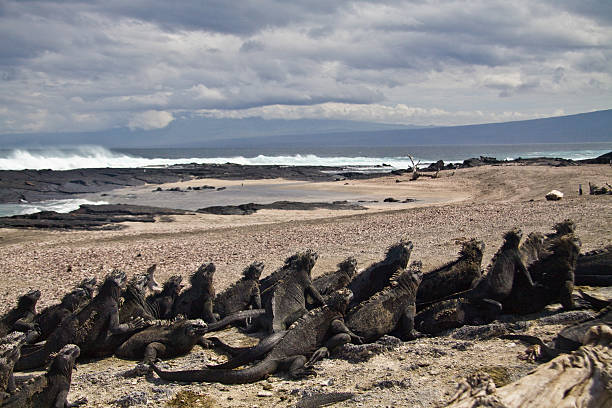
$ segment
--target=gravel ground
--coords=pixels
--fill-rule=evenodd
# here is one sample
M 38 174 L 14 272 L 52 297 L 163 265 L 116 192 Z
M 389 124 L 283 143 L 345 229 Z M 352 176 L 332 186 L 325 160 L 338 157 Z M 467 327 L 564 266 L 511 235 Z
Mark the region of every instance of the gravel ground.
M 525 234 L 535 230 L 548 232 L 553 224 L 567 218 L 575 220 L 584 251 L 612 244 L 612 196 L 578 196 L 578 183 L 588 192 L 588 181 L 601 185 L 612 180 L 612 167 L 594 165 L 568 167 L 528 166 L 490 166 L 442 173 L 440 178 L 408 182 L 408 176 L 362 181 L 361 189 L 373 186 L 388 190 L 390 196 L 398 193 L 397 179 L 413 190 L 436 196 L 438 203 L 419 206 L 374 206 L 366 212 L 264 212 L 258 216 L 238 217 L 209 216 L 177 217 L 176 222 L 161 222 L 146 226 L 133 225 L 121 231 L 75 232 L 46 232 L 22 230 L 0 230 L 0 311 L 4 312 L 13 305 L 18 294 L 34 288 L 43 290 L 39 308 L 57 301 L 76 282 L 92 274 L 101 278 L 113 267 L 123 268 L 130 275 L 144 270 L 153 263 L 158 263 L 157 276 L 160 282 L 172 274 L 190 275 L 202 262 L 213 261 L 217 266 L 215 281 L 218 292 L 235 281 L 244 267 L 254 260 L 265 261 L 265 275 L 280 266 L 284 258 L 299 250 L 311 248 L 320 254 L 313 276 L 334 269 L 336 263 L 351 255 L 356 257 L 360 268 L 380 259 L 387 247 L 404 237 L 414 242 L 412 260 L 422 260 L 426 271 L 455 258 L 458 248 L 455 242 L 458 238 L 475 237 L 486 242 L 484 267 L 502 242 L 502 232 L 518 225 Z M 203 396 L 201 400 L 222 406 L 285 406 L 314 391 L 349 391 L 357 393 L 357 398 L 338 406 L 435 406 L 449 398 L 459 378 L 479 369 L 493 370 L 507 380 L 513 380 L 527 373 L 534 365 L 518 359 L 522 345 L 499 339 L 461 340 L 449 336 L 402 343 L 361 363 L 350 363 L 342 358 L 320 362 L 318 377 L 295 382 L 278 376 L 253 385 L 227 386 L 213 384 L 187 385 L 168 384 L 155 377 L 124 378 L 120 374 L 135 364 L 113 358 L 82 364 L 74 375 L 70 398 L 87 396 L 90 406 L 160 406 L 180 391 L 191 390 Z M 223 360 L 210 351 L 197 348 L 190 355 L 169 362 L 172 367 L 197 366 L 205 360 Z M 533 317 L 528 331 L 551 339 L 562 326 L 543 324 Z M 553 188 L 565 192 L 564 200 L 547 202 L 543 196 Z M 228 331 L 225 336 L 243 341 L 238 334 Z

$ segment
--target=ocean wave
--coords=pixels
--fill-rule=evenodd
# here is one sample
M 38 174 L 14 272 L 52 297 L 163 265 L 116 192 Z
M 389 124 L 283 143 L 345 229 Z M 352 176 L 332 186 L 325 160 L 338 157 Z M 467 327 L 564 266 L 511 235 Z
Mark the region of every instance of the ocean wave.
M 130 168 L 177 165 L 190 163 L 205 164 L 215 164 L 232 163 L 244 165 L 294 165 L 356 167 L 368 168 L 385 165 L 395 168 L 405 168 L 412 165 L 408 157 L 324 157 L 311 154 L 277 155 L 271 156 L 262 154 L 252 157 L 237 156 L 219 157 L 152 158 L 139 157 L 113 151 L 99 146 L 83 146 L 75 148 L 38 150 L 34 149 L 13 149 L 0 154 L 0 170 L 23 170 L 27 169 L 38 170 L 46 169 L 57 170 L 67 170 L 85 168 Z
M 60 213 L 67 213 L 76 210 L 83 204 L 98 205 L 109 204 L 105 201 L 92 201 L 84 199 L 63 199 L 59 200 L 49 200 L 32 203 L 10 204 L 0 204 L 0 216 L 25 215 L 45 211 L 54 211 Z

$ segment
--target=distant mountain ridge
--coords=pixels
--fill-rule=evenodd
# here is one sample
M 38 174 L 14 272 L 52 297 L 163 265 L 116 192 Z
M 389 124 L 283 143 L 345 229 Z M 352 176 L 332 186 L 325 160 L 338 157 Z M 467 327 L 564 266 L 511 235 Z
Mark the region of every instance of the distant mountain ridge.
M 469 145 L 612 142 L 612 109 L 559 117 L 510 122 L 446 127 L 427 127 L 341 120 L 311 119 L 283 120 L 278 119 L 270 120 L 261 118 L 225 119 L 194 117 L 179 118 L 163 129 L 134 131 L 124 128 L 97 132 L 18 134 L 0 135 L 0 144 L 3 148 L 84 145 L 98 145 L 111 148 L 205 148 L 211 147 L 234 148 L 283 147 L 372 146 Z
M 577 143 L 612 142 L 612 109 L 566 116 L 521 121 L 446 127 L 431 127 L 427 128 L 348 132 L 339 132 L 320 134 L 271 136 L 254 139 L 230 139 L 204 146 L 226 147 L 317 146 L 359 146 L 458 145 L 525 144 L 542 143 Z

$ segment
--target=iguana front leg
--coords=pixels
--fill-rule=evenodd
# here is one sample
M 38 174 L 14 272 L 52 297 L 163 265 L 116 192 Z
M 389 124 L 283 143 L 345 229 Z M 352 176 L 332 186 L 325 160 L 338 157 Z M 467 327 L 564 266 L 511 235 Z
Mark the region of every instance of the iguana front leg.
M 208 299 L 204 301 L 203 306 L 203 317 L 202 315 L 203 320 L 207 323 L 213 323 L 217 321 L 219 316 L 213 313 L 213 309 L 213 302 L 212 298 L 208 298 Z
M 66 408 L 77 407 L 83 405 L 87 403 L 87 398 L 83 397 L 71 403 L 67 399 L 69 390 L 61 390 L 57 395 L 53 407 L 56 408 Z
M 321 306 L 325 304 L 325 302 L 323 298 L 318 291 L 313 285 L 309 285 L 308 287 L 307 285 L 305 292 L 309 295 Z
M 400 330 L 401 336 L 403 341 L 413 340 L 420 337 L 423 337 L 423 335 L 414 329 L 414 318 L 416 314 L 416 305 L 410 305 L 405 308 L 405 310 L 400 320 L 401 329 Z
M 148 325 L 142 317 L 136 318 L 131 321 L 127 323 L 119 324 L 119 318 L 118 307 L 114 306 L 110 314 L 109 319 L 109 328 L 108 330 L 111 335 L 127 333 L 131 331 L 135 331 L 146 327 Z
M 157 342 L 153 342 L 148 344 L 145 349 L 143 363 L 148 364 L 156 361 L 157 357 L 166 353 L 166 346 L 162 343 Z
M 350 342 L 352 342 L 355 344 L 362 344 L 364 339 L 354 333 L 347 327 L 342 319 L 339 318 L 332 321 L 330 325 L 330 332 L 335 335 L 340 334 L 345 334 L 349 336 L 349 340 L 341 344 L 328 346 L 332 350 L 340 345 Z M 328 344 L 332 340 L 335 336 L 333 336 L 328 340 Z

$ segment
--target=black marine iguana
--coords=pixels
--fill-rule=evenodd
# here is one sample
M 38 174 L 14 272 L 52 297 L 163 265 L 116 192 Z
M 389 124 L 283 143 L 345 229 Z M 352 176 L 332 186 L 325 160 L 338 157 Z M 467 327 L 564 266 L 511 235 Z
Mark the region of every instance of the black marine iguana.
M 201 319 L 194 320 L 181 320 L 172 322 L 168 324 L 151 326 L 133 335 L 116 350 L 115 355 L 120 358 L 134 360 L 143 359 L 143 363 L 151 363 L 160 358 L 169 358 L 189 353 L 195 345 L 200 343 L 202 337 L 207 331 L 207 324 Z
M 9 310 L 5 315 L 0 318 L 0 337 L 3 337 L 14 330 L 16 330 L 15 326 L 16 322 L 18 326 L 27 328 L 30 323 L 32 323 L 36 315 L 35 307 L 38 300 L 39 300 L 41 293 L 39 290 L 31 290 L 18 298 L 18 302 L 16 307 Z
M 144 273 L 134 275 L 122 293 L 123 303 L 119 310 L 119 323 L 122 324 L 139 317 L 149 321 L 156 320 L 156 312 L 152 306 L 146 301 L 146 293 L 147 289 L 153 292 L 159 292 L 161 289 L 155 279 L 154 275 L 156 268 L 156 264 L 154 264 Z
M 92 299 L 96 283 L 96 277 L 84 279 L 70 292 L 64 296 L 59 304 L 52 305 L 44 309 L 34 317 L 32 322 L 26 325 L 21 324 L 18 330 L 25 332 L 29 330 L 37 332 L 34 336 L 29 334 L 27 342 L 32 343 L 46 340 L 51 333 L 57 328 L 63 319 L 73 313 L 80 307 Z
M 486 274 L 477 284 L 474 288 L 467 293 L 467 298 L 473 303 L 484 299 L 488 299 L 500 302 L 510 295 L 516 275 L 520 274 L 530 286 L 534 285 L 533 281 L 521 258 L 518 248 L 522 235 L 521 229 L 516 228 L 509 231 L 504 234 L 504 242 L 493 258 Z
M 416 312 L 415 301 L 416 295 L 421 279 L 420 262 L 414 262 L 408 270 L 399 272 L 391 278 L 389 286 L 358 305 L 348 312 L 345 319 L 347 327 L 368 343 L 375 341 L 382 336 L 396 330 L 402 340 L 411 340 L 417 337 L 414 327 L 414 317 Z
M 330 297 L 327 305 L 320 307 L 309 312 L 296 321 L 287 331 L 262 361 L 251 367 L 242 370 L 220 369 L 211 369 L 176 371 L 165 371 L 153 364 L 154 371 L 163 379 L 170 381 L 193 382 L 219 382 L 227 384 L 233 384 L 254 382 L 260 380 L 282 368 L 289 371 L 289 375 L 294 378 L 314 373 L 312 366 L 314 362 L 323 357 L 332 349 L 348 342 L 352 339 L 356 341 L 361 340 L 345 326 L 342 317 L 350 300 L 351 293 L 346 289 L 342 289 Z
M 457 259 L 429 272 L 424 274 L 418 289 L 416 297 L 416 305 L 420 309 L 421 305 L 435 302 L 444 299 L 453 294 L 465 291 L 473 287 L 481 277 L 481 265 L 485 244 L 481 241 L 475 239 L 471 239 L 462 242 L 462 246 Z
M 11 408 L 67 408 L 81 405 L 85 403 L 87 399 L 83 398 L 70 404 L 67 399 L 70 388 L 72 373 L 76 360 L 80 356 L 79 347 L 73 344 L 67 344 L 54 356 L 49 368 L 45 374 L 30 380 L 22 385 L 21 389 L 3 403 L 2 407 Z
M 384 260 L 374 263 L 354 277 L 347 287 L 351 290 L 354 296 L 348 309 L 350 309 L 381 290 L 389 284 L 389 279 L 397 272 L 407 267 L 413 246 L 412 242 L 403 240 L 388 248 Z
M 62 321 L 60 325 L 49 337 L 42 347 L 26 355 L 22 355 L 14 368 L 20 371 L 43 366 L 52 353 L 56 352 L 66 345 L 71 343 L 79 346 L 81 354 L 85 356 L 92 356 L 101 351 L 107 351 L 109 339 L 114 335 L 127 335 L 145 327 L 145 323 L 139 319 L 129 323 L 119 324 L 119 316 L 118 307 L 121 290 L 125 283 L 126 277 L 125 272 L 115 271 L 109 274 L 99 289 L 98 294 L 85 306 Z
M 182 276 L 178 275 L 173 275 L 163 285 L 161 292 L 152 294 L 146 297 L 146 302 L 154 313 L 156 319 L 166 320 L 171 318 L 173 305 L 178 297 L 182 288 Z
M 314 287 L 324 299 L 336 291 L 347 286 L 355 275 L 357 268 L 357 262 L 355 258 L 351 256 L 338 264 L 336 271 L 329 272 L 319 276 L 313 280 L 313 285 Z M 311 309 L 311 308 L 315 307 L 314 301 L 309 295 L 307 298 L 307 308 Z
M 213 284 L 213 276 L 216 270 L 214 263 L 204 263 L 194 272 L 190 278 L 191 287 L 182 292 L 176 300 L 173 306 L 172 316 L 175 317 L 181 315 L 188 319 L 196 319 L 201 318 L 207 323 L 215 322 L 217 319 L 213 312 L 213 300 L 215 296 L 215 292 Z
M 571 233 L 553 239 L 546 242 L 546 247 L 541 253 L 539 258 L 531 264 L 528 271 L 534 279 L 534 286 L 529 283 L 519 273 L 515 277 L 511 294 L 501 302 L 505 313 L 528 314 L 542 310 L 548 304 L 560 302 L 566 310 L 574 309 L 574 303 L 572 296 L 574 285 L 574 271 L 580 248 L 580 241 Z
M 14 332 L 6 336 L 0 338 L 0 406 L 2 406 L 2 401 L 16 390 L 13 374 L 13 368 L 20 356 L 20 350 L 26 341 L 26 334 L 19 332 Z
M 268 297 L 264 306 L 266 314 L 259 319 L 258 324 L 266 328 L 269 333 L 285 330 L 294 322 L 306 312 L 306 295 L 312 296 L 319 305 L 324 304 L 324 300 L 312 284 L 311 273 L 318 256 L 314 251 L 308 250 L 305 252 L 296 254 L 292 257 L 289 269 L 285 276 L 276 283 L 276 285 L 270 288 L 271 293 Z
M 491 323 L 502 312 L 502 306 L 500 302 L 488 299 L 480 300 L 474 304 L 464 298 L 455 298 L 434 303 L 426 307 L 418 312 L 414 320 L 416 330 L 423 333 L 433 335 L 437 335 L 447 330 L 456 328 L 466 325 L 481 325 Z
M 259 279 L 264 268 L 263 262 L 253 262 L 242 271 L 243 277 L 225 290 L 216 296 L 213 303 L 213 311 L 221 317 L 224 317 L 237 312 L 251 308 L 254 309 L 259 309 L 262 307 L 259 286 Z

